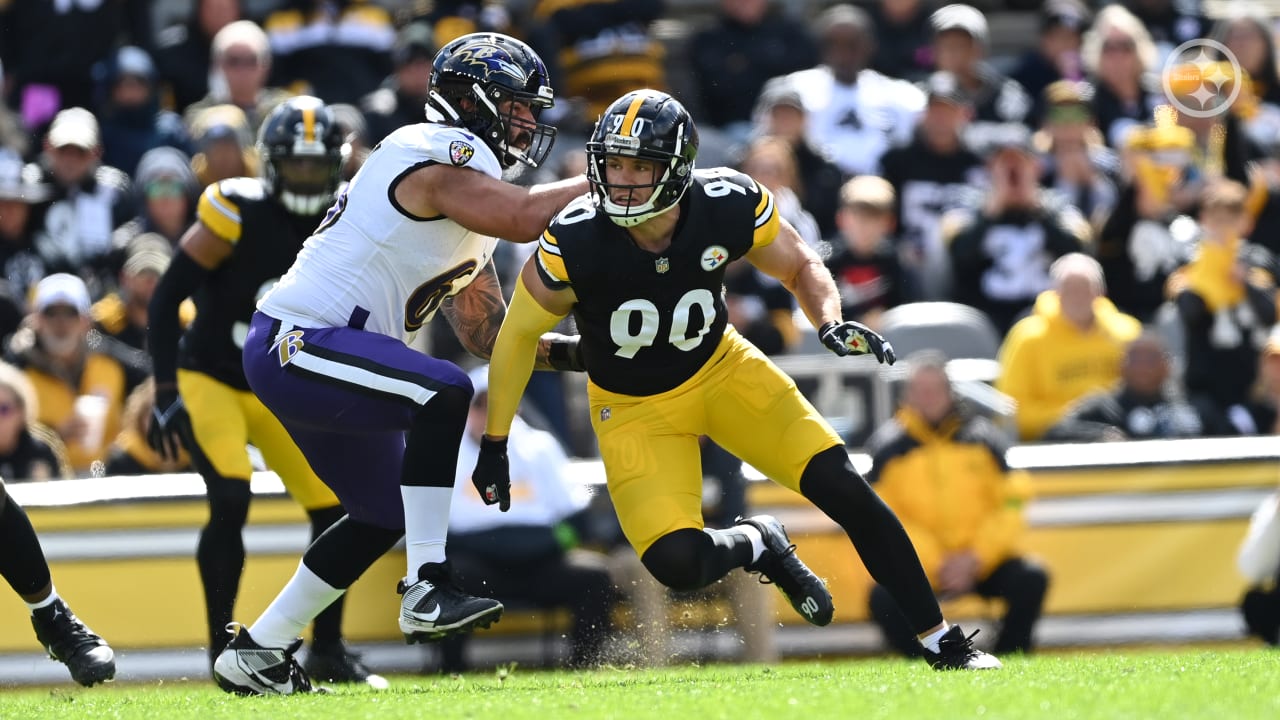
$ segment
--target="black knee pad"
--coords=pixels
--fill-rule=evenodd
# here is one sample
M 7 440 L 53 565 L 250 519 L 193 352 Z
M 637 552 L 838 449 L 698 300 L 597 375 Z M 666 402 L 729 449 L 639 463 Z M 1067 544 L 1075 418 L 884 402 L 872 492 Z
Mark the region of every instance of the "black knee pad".
M 665 586 L 678 591 L 699 589 L 704 586 L 702 558 L 711 551 L 714 541 L 705 533 L 692 527 L 667 533 L 652 544 L 641 557 L 641 561 L 653 577 Z
M 242 528 L 246 522 L 252 495 L 250 485 L 246 480 L 214 476 L 205 478 L 207 495 L 210 508 L 210 526 Z
M 462 387 L 451 385 L 446 385 L 436 391 L 434 395 L 419 411 L 415 419 L 415 424 L 420 420 L 424 420 L 430 423 L 464 423 L 468 413 L 474 392 L 470 387 Z

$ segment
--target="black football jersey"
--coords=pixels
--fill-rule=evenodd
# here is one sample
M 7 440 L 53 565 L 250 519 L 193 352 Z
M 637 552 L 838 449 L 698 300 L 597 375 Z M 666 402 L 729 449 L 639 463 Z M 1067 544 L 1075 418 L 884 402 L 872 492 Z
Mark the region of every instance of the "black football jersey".
M 651 395 L 671 390 L 693 376 L 709 360 L 721 339 L 728 319 L 722 287 L 726 265 L 754 248 L 774 241 L 780 222 L 771 193 L 747 175 L 725 168 L 694 172 L 694 181 L 679 204 L 681 215 L 668 248 L 658 254 L 640 248 L 626 231 L 597 210 L 589 196 L 583 196 L 566 206 L 540 238 L 536 264 L 543 283 L 554 289 L 572 286 L 578 300 L 574 310 L 590 379 L 605 390 L 630 395 Z
M 271 198 L 261 179 L 241 177 L 221 181 L 207 186 L 198 203 L 197 218 L 215 235 L 233 244 L 232 254 L 209 275 L 193 297 L 197 315 L 180 342 L 179 367 L 201 372 L 238 389 L 249 390 L 242 368 L 242 347 L 257 301 L 292 265 L 305 240 L 323 218 L 323 214 L 307 217 L 293 215 Z

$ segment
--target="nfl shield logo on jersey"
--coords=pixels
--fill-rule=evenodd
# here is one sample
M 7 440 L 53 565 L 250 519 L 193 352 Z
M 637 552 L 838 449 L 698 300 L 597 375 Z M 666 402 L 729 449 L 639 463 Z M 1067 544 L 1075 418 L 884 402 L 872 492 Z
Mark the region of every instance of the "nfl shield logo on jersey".
M 701 267 L 706 271 L 711 271 L 723 264 L 729 258 L 727 249 L 722 246 L 714 245 L 707 248 L 701 256 Z
M 670 267 L 669 259 L 665 257 L 661 257 L 655 260 L 655 269 L 659 274 L 663 274 L 669 271 Z
M 607 406 L 602 408 L 599 413 L 601 422 L 606 421 L 610 419 L 611 415 L 611 408 Z
M 463 166 L 474 156 L 474 148 L 470 145 L 460 140 L 456 140 L 450 143 L 449 149 L 451 161 L 455 166 Z

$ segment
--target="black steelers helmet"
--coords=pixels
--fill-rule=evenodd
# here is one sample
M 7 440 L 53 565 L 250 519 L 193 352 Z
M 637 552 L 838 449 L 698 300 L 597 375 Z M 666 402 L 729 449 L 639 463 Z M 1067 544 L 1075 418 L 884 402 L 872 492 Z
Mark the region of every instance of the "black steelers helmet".
M 587 174 L 597 206 L 619 226 L 630 227 L 668 211 L 678 203 L 691 183 L 699 143 L 697 130 L 692 118 L 682 104 L 667 93 L 648 89 L 628 93 L 612 103 L 599 118 L 586 148 L 588 157 Z M 653 161 L 654 167 L 651 182 L 629 185 L 607 183 L 606 165 L 608 156 L 632 157 Z M 641 204 L 624 204 L 613 199 L 621 191 L 633 192 L 642 188 L 652 188 L 652 194 Z
M 263 177 L 272 195 L 291 213 L 303 216 L 318 215 L 331 205 L 340 182 L 340 172 L 349 151 L 343 132 L 332 111 L 321 99 L 310 96 L 295 96 L 278 105 L 264 121 L 259 131 L 257 144 L 263 163 Z
M 555 128 L 537 121 L 541 112 L 554 104 L 554 93 L 543 61 L 528 45 L 516 39 L 499 33 L 481 32 L 462 36 L 444 46 L 435 56 L 427 105 L 428 116 L 439 115 L 446 123 L 462 127 L 478 135 L 494 152 L 505 169 L 518 161 L 537 168 L 550 152 L 556 133 Z M 534 120 L 522 118 L 513 112 L 512 105 L 502 106 L 509 101 L 527 104 Z

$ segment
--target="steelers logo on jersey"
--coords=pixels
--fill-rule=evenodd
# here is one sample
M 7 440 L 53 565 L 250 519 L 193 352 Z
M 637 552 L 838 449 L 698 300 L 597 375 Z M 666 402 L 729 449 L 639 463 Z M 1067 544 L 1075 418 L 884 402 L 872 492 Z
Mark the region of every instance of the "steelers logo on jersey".
M 728 251 L 725 247 L 718 245 L 714 245 L 707 248 L 701 255 L 701 266 L 703 270 L 709 272 L 714 270 L 728 260 L 730 256 Z
M 473 156 L 475 151 L 473 146 L 459 140 L 454 140 L 449 147 L 449 151 L 451 162 L 456 166 L 463 166 L 467 164 Z

